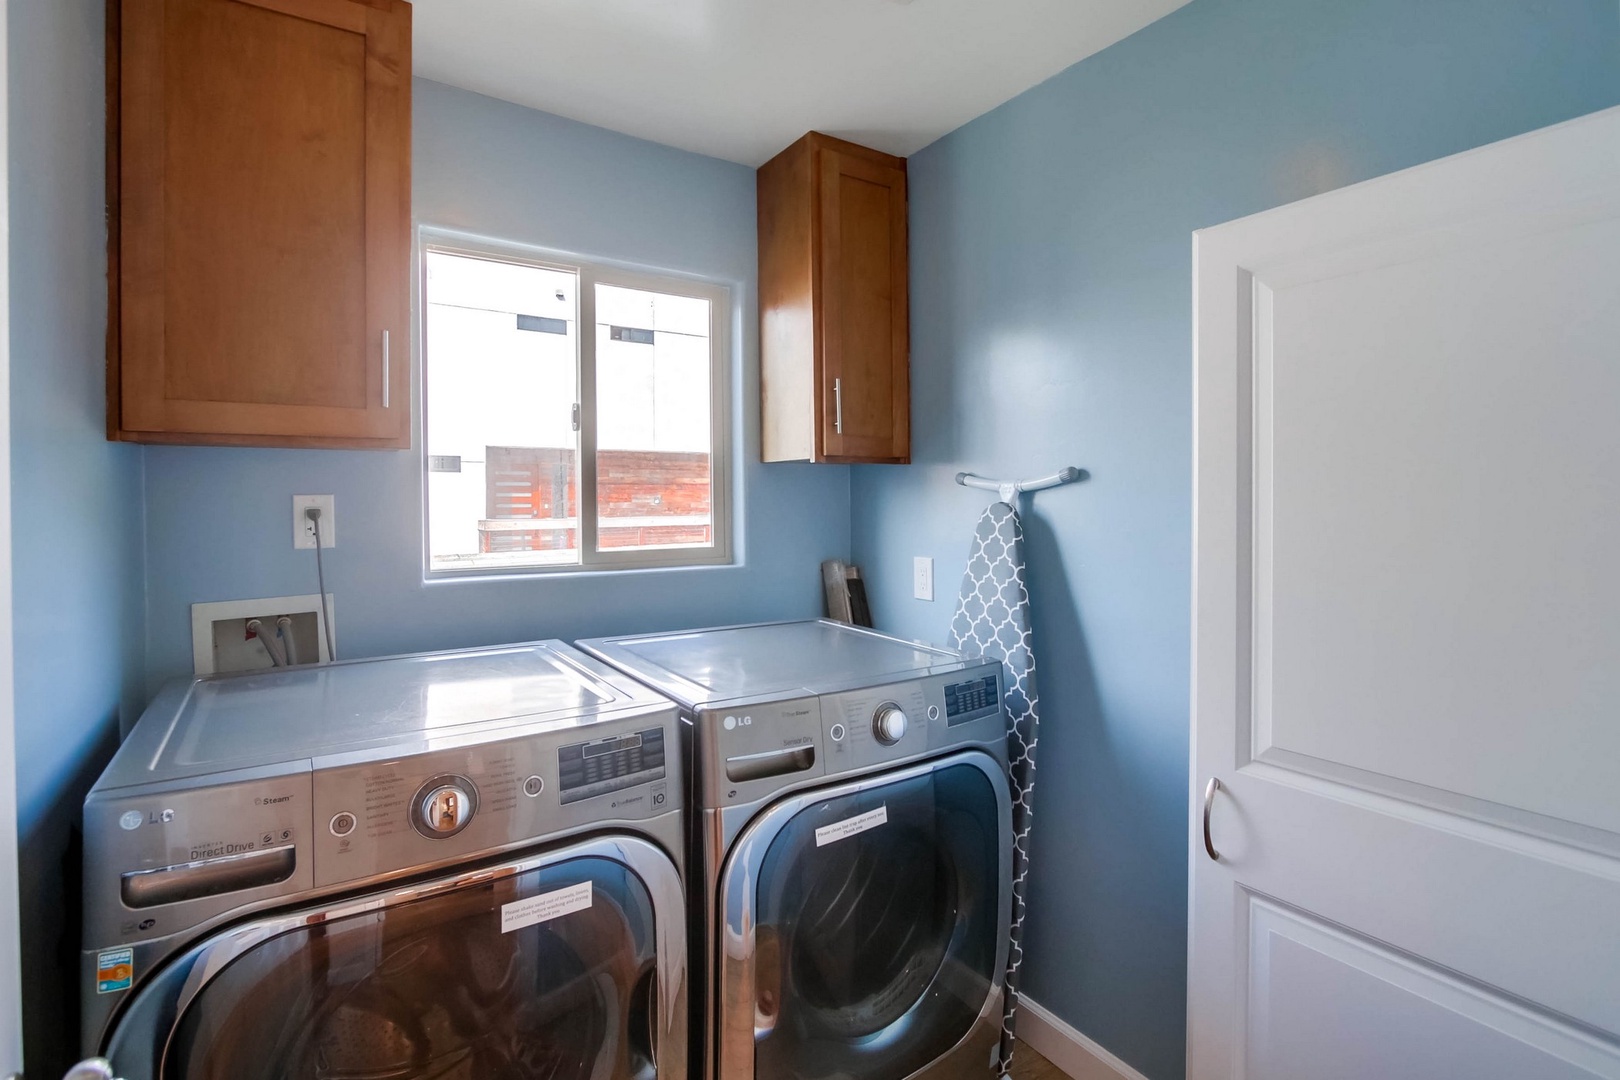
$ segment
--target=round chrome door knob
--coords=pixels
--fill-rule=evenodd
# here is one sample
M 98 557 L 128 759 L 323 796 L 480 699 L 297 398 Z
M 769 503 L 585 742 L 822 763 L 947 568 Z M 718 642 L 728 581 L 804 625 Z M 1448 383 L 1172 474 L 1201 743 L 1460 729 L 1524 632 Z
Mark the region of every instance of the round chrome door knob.
M 413 826 L 424 836 L 434 839 L 448 838 L 462 830 L 471 820 L 477 808 L 477 792 L 471 781 L 459 776 L 442 776 L 429 781 L 419 791 L 413 803 Z
M 897 705 L 890 703 L 879 707 L 874 716 L 873 725 L 874 735 L 879 742 L 888 745 L 894 745 L 904 737 L 908 726 L 908 718 L 904 711 Z

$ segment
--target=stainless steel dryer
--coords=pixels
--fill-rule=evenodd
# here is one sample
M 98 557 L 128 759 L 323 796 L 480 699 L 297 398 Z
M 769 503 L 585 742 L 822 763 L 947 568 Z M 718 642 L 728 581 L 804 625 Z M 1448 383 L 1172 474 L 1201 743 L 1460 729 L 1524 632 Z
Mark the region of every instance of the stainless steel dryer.
M 716 1080 L 881 1080 L 989 1077 L 1000 1025 L 1011 890 L 1011 820 L 1001 666 L 824 620 L 582 641 L 579 645 L 682 703 L 692 764 L 693 968 L 703 972 L 705 1010 L 695 1035 L 706 1047 L 704 1074 Z
M 178 682 L 155 699 L 85 802 L 86 902 L 83 1009 L 85 1051 L 108 1056 L 125 1080 L 426 1080 L 685 1080 L 688 1024 L 678 716 L 672 703 L 558 641 Z

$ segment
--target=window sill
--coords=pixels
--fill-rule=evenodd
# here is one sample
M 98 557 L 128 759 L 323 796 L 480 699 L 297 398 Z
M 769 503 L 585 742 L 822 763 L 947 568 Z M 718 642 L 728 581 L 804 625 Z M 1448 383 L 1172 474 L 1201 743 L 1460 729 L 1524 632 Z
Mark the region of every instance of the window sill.
M 459 569 L 425 569 L 423 576 L 424 585 L 432 586 L 449 584 L 493 582 L 510 583 L 551 579 L 589 578 L 596 579 L 629 575 L 653 575 L 699 571 L 707 572 L 743 569 L 743 563 L 727 554 L 716 554 L 707 558 L 686 560 L 678 563 L 660 562 L 633 562 L 601 564 L 583 567 L 575 563 L 559 564 L 552 566 L 484 566 Z

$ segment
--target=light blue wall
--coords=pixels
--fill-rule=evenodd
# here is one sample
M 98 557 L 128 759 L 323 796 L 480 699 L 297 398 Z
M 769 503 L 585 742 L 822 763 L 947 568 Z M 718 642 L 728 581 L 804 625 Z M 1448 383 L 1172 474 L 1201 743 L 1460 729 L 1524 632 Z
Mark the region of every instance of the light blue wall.
M 742 425 L 734 454 L 743 478 L 737 509 L 740 565 L 731 567 L 424 584 L 422 578 L 421 462 L 418 452 L 334 452 L 155 447 L 146 451 L 149 688 L 191 668 L 189 606 L 192 602 L 315 592 L 314 555 L 291 549 L 290 498 L 295 493 L 335 493 L 339 545 L 327 555 L 328 585 L 334 592 L 340 656 L 357 656 L 555 636 L 570 637 L 820 613 L 819 561 L 848 554 L 850 510 L 847 467 L 759 464 L 755 212 L 753 170 L 627 137 L 419 79 L 414 85 L 414 202 L 418 222 L 656 268 L 671 268 L 728 284 L 739 302 L 733 336 L 733 419 Z
M 1620 102 L 1620 6 L 1611 0 L 1199 0 L 944 138 L 910 159 L 915 463 L 911 468 L 861 467 L 853 471 L 854 547 L 882 627 L 941 641 L 982 495 L 952 486 L 952 473 L 966 467 L 994 475 L 1043 474 L 1073 463 L 1094 475 L 1084 486 L 1036 495 L 1027 522 L 1044 718 L 1030 893 L 1027 992 L 1156 1080 L 1182 1076 L 1188 739 L 1191 406 L 1190 234 L 1193 230 Z M 911 600 L 911 556 L 933 555 L 942 596 L 931 604 Z
M 75 1046 L 78 936 L 77 855 L 70 843 L 83 795 L 114 746 L 121 698 L 133 706 L 143 629 L 139 449 L 105 441 L 104 381 L 106 290 L 104 175 L 103 0 L 26 0 L 8 5 L 11 377 L 14 659 L 26 1046 L 30 1076 L 58 1076 Z

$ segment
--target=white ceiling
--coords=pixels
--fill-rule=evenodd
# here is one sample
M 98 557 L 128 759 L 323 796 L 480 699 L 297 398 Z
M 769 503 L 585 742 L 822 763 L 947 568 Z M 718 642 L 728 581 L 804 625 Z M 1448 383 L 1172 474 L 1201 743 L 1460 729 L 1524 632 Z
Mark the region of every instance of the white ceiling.
M 818 130 L 907 156 L 967 121 L 1170 12 L 1188 0 L 415 0 L 415 69 L 425 77 L 636 136 L 753 166 L 760 164 L 808 130 Z

